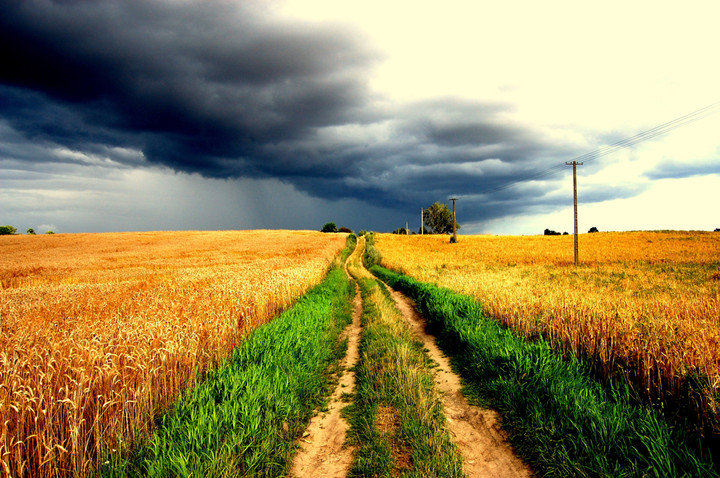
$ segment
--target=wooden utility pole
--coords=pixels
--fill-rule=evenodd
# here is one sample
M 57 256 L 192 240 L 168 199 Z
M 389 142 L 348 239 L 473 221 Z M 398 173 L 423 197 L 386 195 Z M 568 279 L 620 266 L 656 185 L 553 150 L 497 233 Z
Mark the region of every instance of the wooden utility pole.
M 421 229 L 421 235 L 425 234 L 424 233 L 424 210 L 425 209 L 421 208 L 421 226 L 420 231 Z
M 453 207 L 453 232 L 452 241 L 453 243 L 457 242 L 456 227 L 456 218 L 455 205 L 455 201 L 458 199 L 453 197 L 449 199 L 452 201 Z
M 573 183 L 574 205 L 574 264 L 577 266 L 579 263 L 578 230 L 578 214 L 577 191 L 577 178 L 576 173 L 577 165 L 583 165 L 583 162 L 571 161 L 573 162 L 567 162 L 564 164 L 573 166 Z
M 409 224 L 406 220 L 406 226 L 405 231 L 406 229 L 406 235 L 410 234 L 409 233 Z

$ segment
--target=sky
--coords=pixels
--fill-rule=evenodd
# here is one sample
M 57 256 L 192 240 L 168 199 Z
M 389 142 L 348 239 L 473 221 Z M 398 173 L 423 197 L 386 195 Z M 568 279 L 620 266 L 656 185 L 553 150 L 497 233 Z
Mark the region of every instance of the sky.
M 541 234 L 545 228 L 573 232 L 572 160 L 585 160 L 578 168 L 579 230 L 715 229 L 720 226 L 720 102 L 716 23 L 720 10 L 718 1 L 653 2 L 503 1 L 396 2 L 147 0 L 0 0 L 0 222 L 24 230 L 71 232 L 244 229 L 319 229 L 329 221 L 355 229 L 389 231 L 408 224 L 413 231 L 420 228 L 420 209 L 455 196 L 461 234 Z M 706 107 L 699 113 L 622 147 L 618 143 Z

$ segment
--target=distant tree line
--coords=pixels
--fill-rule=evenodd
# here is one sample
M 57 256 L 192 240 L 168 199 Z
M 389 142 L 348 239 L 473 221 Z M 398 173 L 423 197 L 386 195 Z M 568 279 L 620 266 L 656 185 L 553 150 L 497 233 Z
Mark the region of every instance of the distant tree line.
M 336 224 L 333 222 L 328 222 L 321 228 L 321 232 L 326 233 L 335 233 L 339 232 L 344 233 L 351 233 L 354 232 L 350 229 L 346 227 L 342 227 L 338 228 Z
M 552 236 L 559 235 L 567 235 L 570 233 L 566 232 L 561 233 L 550 229 L 545 229 L 544 231 L 544 235 Z M 599 232 L 599 231 L 597 227 L 594 226 L 589 229 L 588 233 L 595 233 Z
M 0 235 L 14 235 L 18 234 L 17 230 L 14 226 L 8 225 L 0 226 Z M 26 232 L 29 235 L 35 235 L 36 233 L 33 228 L 28 228 Z M 54 231 L 48 230 L 45 234 L 54 234 Z

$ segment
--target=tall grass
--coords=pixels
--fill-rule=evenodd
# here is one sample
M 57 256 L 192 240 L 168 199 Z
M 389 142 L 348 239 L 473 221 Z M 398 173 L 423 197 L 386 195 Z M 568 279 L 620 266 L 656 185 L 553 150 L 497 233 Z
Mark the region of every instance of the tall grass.
M 695 422 L 694 428 L 720 445 L 720 264 L 720 234 L 705 232 L 673 232 L 586 233 L 580 236 L 580 267 L 572 266 L 572 237 L 524 236 L 463 236 L 457 244 L 448 244 L 446 237 L 378 235 L 378 247 L 383 254 L 382 265 L 420 280 L 472 296 L 483 303 L 486 313 L 526 337 L 543 336 L 563 352 L 588 360 L 603 379 L 626 381 L 636 395 L 664 410 Z
M 519 453 L 543 476 L 600 476 L 609 477 L 632 476 L 719 476 L 708 453 L 704 452 L 681 431 L 669 425 L 653 409 L 632 404 L 627 387 L 604 386 L 592 379 L 589 367 L 573 356 L 565 358 L 557 354 L 545 340 L 527 341 L 483 314 L 482 306 L 472 298 L 375 266 L 371 271 L 391 285 L 412 297 L 440 338 L 443 349 L 453 357 L 468 385 L 468 390 L 498 410 L 503 416 L 503 426 L 511 432 L 511 440 Z
M 340 269 L 334 268 L 324 281 L 299 300 L 295 305 L 268 324 L 256 329 L 236 347 L 228 360 L 219 369 L 208 372 L 200 384 L 182 394 L 175 404 L 160 420 L 156 435 L 128 456 L 110 456 L 103 474 L 110 477 L 127 476 L 283 476 L 286 472 L 294 441 L 306 426 L 315 408 L 323 402 L 329 390 L 329 374 L 343 353 L 345 343 L 338 340 L 340 332 L 350 321 L 350 299 L 354 292 L 352 284 Z
M 136 437 L 153 431 L 153 416 L 173 402 L 179 392 L 221 362 L 243 335 L 281 312 L 322 279 L 345 242 L 345 235 L 292 231 L 227 231 L 219 232 L 162 232 L 97 234 L 68 234 L 0 237 L 0 465 L 0 475 L 19 477 L 84 476 L 100 465 L 107 450 L 131 446 Z

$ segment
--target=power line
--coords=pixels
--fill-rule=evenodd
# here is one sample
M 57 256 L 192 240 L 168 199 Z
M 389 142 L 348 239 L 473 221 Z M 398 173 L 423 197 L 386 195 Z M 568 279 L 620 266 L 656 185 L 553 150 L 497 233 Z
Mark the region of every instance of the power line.
M 635 135 L 589 153 L 584 154 L 572 160 L 576 161 L 579 160 L 590 161 L 602 156 L 606 155 L 618 149 L 631 146 L 667 133 L 682 126 L 695 122 L 708 116 L 716 112 L 714 110 L 720 107 L 720 102 L 716 102 L 698 110 L 657 126 L 649 130 L 644 131 Z
M 704 107 L 644 131 L 632 136 L 584 154 L 572 159 L 568 162 L 586 162 L 594 160 L 612 153 L 623 148 L 628 148 L 640 143 L 668 133 L 673 130 L 700 120 L 705 118 L 715 113 L 720 110 L 720 102 L 716 102 Z M 533 174 L 527 175 L 521 179 L 509 181 L 487 191 L 486 193 L 498 192 L 508 189 L 517 184 L 546 177 L 552 175 L 557 171 L 564 169 L 565 163 L 561 163 L 539 171 Z

